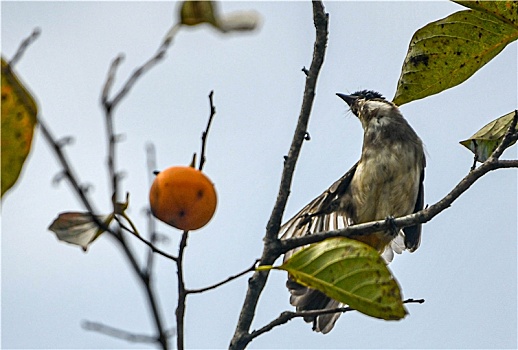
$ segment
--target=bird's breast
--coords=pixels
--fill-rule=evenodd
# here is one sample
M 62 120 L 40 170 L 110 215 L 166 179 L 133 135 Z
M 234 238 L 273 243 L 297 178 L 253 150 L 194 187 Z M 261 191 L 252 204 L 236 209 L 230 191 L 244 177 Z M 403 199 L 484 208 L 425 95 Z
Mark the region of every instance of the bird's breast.
M 369 150 L 364 148 L 360 162 L 351 182 L 350 189 L 350 198 L 353 210 L 352 217 L 354 223 L 361 223 L 383 219 L 389 216 L 399 217 L 411 213 L 415 206 L 419 187 L 422 159 L 422 153 L 418 148 L 400 143 L 394 143 L 390 147 L 386 147 Z

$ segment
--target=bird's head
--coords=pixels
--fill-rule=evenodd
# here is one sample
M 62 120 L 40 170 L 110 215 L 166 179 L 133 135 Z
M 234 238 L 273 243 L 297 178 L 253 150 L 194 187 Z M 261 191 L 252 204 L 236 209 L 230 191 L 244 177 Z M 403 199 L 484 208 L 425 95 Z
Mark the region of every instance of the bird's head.
M 400 117 L 401 115 L 396 105 L 386 99 L 378 92 L 370 90 L 361 90 L 348 95 L 347 94 L 337 93 L 337 96 L 344 100 L 349 105 L 350 109 L 360 120 L 365 130 L 375 118 L 378 126 L 382 126 L 385 122 L 389 122 L 394 117 Z

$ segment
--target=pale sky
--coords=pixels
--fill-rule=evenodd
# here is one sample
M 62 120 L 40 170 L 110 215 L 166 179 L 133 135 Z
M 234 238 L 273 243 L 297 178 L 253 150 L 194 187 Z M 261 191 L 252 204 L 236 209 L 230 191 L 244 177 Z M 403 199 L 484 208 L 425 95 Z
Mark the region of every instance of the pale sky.
M 213 89 L 217 113 L 209 136 L 205 172 L 214 182 L 220 198 L 215 218 L 204 228 L 191 234 L 185 258 L 186 287 L 197 288 L 215 283 L 250 266 L 262 251 L 262 237 L 278 191 L 284 156 L 288 151 L 300 108 L 305 80 L 301 68 L 310 65 L 314 39 L 311 4 L 307 2 L 223 2 L 221 11 L 254 10 L 262 15 L 262 27 L 252 34 L 223 35 L 204 25 L 179 32 L 165 60 L 142 78 L 115 112 L 116 131 L 126 136 L 118 148 L 118 166 L 126 175 L 120 186 L 131 195 L 129 213 L 145 235 L 149 185 L 144 146 L 149 142 L 156 144 L 158 168 L 189 164 L 193 152 L 200 152 L 200 136 L 209 115 L 208 94 Z M 298 318 L 254 340 L 249 348 L 517 348 L 517 170 L 500 170 L 489 173 L 438 217 L 423 226 L 422 246 L 415 253 L 396 256 L 390 267 L 401 286 L 405 298 L 424 298 L 426 303 L 408 305 L 409 316 L 398 322 L 381 321 L 354 312 L 342 316 L 331 333 L 324 335 L 311 332 L 311 326 Z M 151 334 L 153 327 L 143 294 L 122 253 L 108 236 L 99 238 L 85 255 L 80 248 L 60 242 L 47 228 L 59 212 L 84 210 L 65 181 L 54 187 L 52 180 L 61 170 L 46 142 L 37 131 L 30 156 L 18 183 L 2 200 L 1 269 L 1 348 L 47 349 L 68 348 L 153 348 L 145 344 L 134 344 L 81 329 L 82 320 L 96 321 L 133 332 Z M 92 184 L 91 197 L 100 212 L 110 211 L 104 121 L 98 98 L 111 60 L 122 52 L 126 57 L 118 72 L 115 88 L 120 87 L 132 70 L 152 56 L 175 18 L 176 3 L 165 2 L 2 2 L 2 56 L 12 58 L 20 42 L 38 26 L 43 32 L 15 68 L 37 99 L 42 117 L 57 137 L 74 136 L 75 143 L 65 149 L 82 182 Z M 359 159 L 362 136 L 361 125 L 335 93 L 372 88 L 392 99 L 412 33 L 426 24 L 463 8 L 453 2 L 335 2 L 324 2 L 330 17 L 328 50 L 317 87 L 315 103 L 309 127 L 311 140 L 303 145 L 285 215 L 285 221 L 336 180 Z M 515 42 L 461 86 L 403 106 L 401 110 L 427 147 L 425 203 L 433 204 L 443 197 L 469 172 L 473 155 L 458 143 L 490 121 L 517 108 L 517 46 Z M 228 348 L 247 289 L 246 276 L 211 292 L 188 297 L 186 313 L 186 348 Z M 252 327 L 258 329 L 286 310 L 291 310 L 284 272 L 272 271 Z M 175 327 L 176 272 L 174 263 L 158 256 L 154 275 L 166 326 Z M 176 255 L 180 232 L 160 223 L 159 231 L 171 239 L 160 248 Z M 146 250 L 138 240 L 130 241 L 143 258 Z M 503 154 L 507 158 L 517 158 L 516 146 Z

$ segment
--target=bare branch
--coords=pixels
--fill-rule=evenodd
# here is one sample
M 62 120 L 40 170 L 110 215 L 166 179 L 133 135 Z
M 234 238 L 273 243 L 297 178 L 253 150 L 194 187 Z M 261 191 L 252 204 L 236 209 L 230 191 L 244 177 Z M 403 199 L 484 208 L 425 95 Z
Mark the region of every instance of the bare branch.
M 159 253 L 153 248 L 157 248 L 153 244 L 157 243 L 158 237 L 156 230 L 156 223 L 155 219 L 152 214 L 150 208 L 146 208 L 146 213 L 148 224 L 148 231 L 150 238 L 151 249 L 148 252 L 146 268 L 148 274 L 150 274 L 153 266 L 154 260 L 154 252 Z M 154 181 L 155 175 L 152 173 L 157 169 L 156 158 L 156 152 L 155 147 L 153 143 L 150 142 L 146 144 L 147 173 L 149 177 L 149 185 L 151 186 Z M 174 262 L 177 259 L 174 257 Z
M 250 333 L 249 337 L 249 341 L 265 333 L 270 331 L 274 328 L 278 326 L 282 325 L 295 318 L 314 317 L 321 315 L 327 314 L 338 313 L 344 313 L 352 311 L 355 311 L 355 309 L 348 307 L 340 307 L 342 308 L 327 309 L 297 312 L 287 311 L 282 312 L 279 316 L 268 324 L 261 328 Z M 423 299 L 408 299 L 402 302 L 405 303 L 417 303 L 421 304 L 426 301 Z
M 252 266 L 245 270 L 235 275 L 229 277 L 223 281 L 207 287 L 198 289 L 186 289 L 186 294 L 190 294 L 203 293 L 203 292 L 217 288 L 242 276 L 250 272 L 255 270 L 257 263 L 261 260 L 257 259 L 256 260 Z
M 114 82 L 116 71 L 121 61 L 122 56 L 117 57 L 111 64 L 101 96 L 101 101 L 105 110 L 106 130 L 108 142 L 108 170 L 111 181 L 112 200 L 115 213 L 118 199 L 119 178 L 116 165 L 116 144 L 118 140 L 114 130 L 113 112 L 115 108 L 119 103 L 129 92 L 140 77 L 159 62 L 163 58 L 172 40 L 166 40 L 161 45 L 155 54 L 145 63 L 136 69 L 112 100 L 110 100 L 109 95 Z M 157 298 L 151 282 L 151 265 L 148 258 L 148 266 L 142 270 L 135 256 L 121 232 L 116 237 L 137 276 L 144 287 L 156 328 L 158 341 L 163 349 L 168 349 L 168 340 L 163 325 L 163 321 L 158 308 Z M 162 255 L 176 261 L 174 257 L 168 254 L 160 254 Z M 147 245 L 152 249 L 157 249 L 151 244 Z M 135 235 L 138 239 L 142 237 Z M 141 239 L 145 244 L 145 240 Z
M 120 218 L 116 217 L 115 218 L 121 228 L 126 231 L 130 233 L 136 238 L 142 242 L 149 247 L 151 251 L 160 255 L 168 259 L 172 260 L 176 262 L 178 258 L 161 250 L 155 246 L 152 242 L 148 241 L 140 235 L 135 232 L 130 228 L 125 225 L 121 222 Z
M 133 270 L 144 288 L 154 322 L 157 334 L 158 343 L 160 343 L 162 349 L 166 350 L 169 348 L 168 337 L 163 326 L 163 321 L 158 306 L 157 297 L 151 282 L 150 274 L 149 276 L 146 271 L 141 269 L 136 257 L 130 247 L 127 243 L 124 235 L 120 232 L 121 228 L 119 225 L 119 230 L 112 234 L 112 235 L 120 245 Z
M 189 231 L 184 231 L 182 237 L 179 248 L 178 258 L 176 262 L 177 264 L 178 288 L 178 302 L 176 311 L 177 335 L 177 350 L 184 350 L 184 320 L 187 294 L 184 281 L 183 274 L 183 261 L 184 251 L 187 245 Z
M 279 242 L 277 236 L 289 194 L 294 170 L 306 132 L 315 94 L 317 79 L 324 59 L 327 41 L 328 16 L 325 12 L 321 1 L 312 1 L 313 17 L 316 33 L 312 62 L 307 73 L 304 95 L 301 110 L 288 156 L 285 160 L 278 196 L 268 223 L 264 240 L 264 246 L 260 265 L 271 265 L 279 255 L 274 245 Z M 259 298 L 266 283 L 268 275 L 267 271 L 256 272 L 249 280 L 249 285 L 236 329 L 229 348 L 233 350 L 244 349 L 251 340 L 249 331 L 252 323 Z
M 12 58 L 8 63 L 9 67 L 14 67 L 21 58 L 28 47 L 38 38 L 41 33 L 40 29 L 36 27 L 33 31 L 29 37 L 22 41 L 15 54 Z
M 100 332 L 110 333 L 114 336 L 136 340 L 151 340 L 160 344 L 164 350 L 168 348 L 167 338 L 170 337 L 169 332 L 164 331 L 155 296 L 150 280 L 151 269 L 142 271 L 133 253 L 130 249 L 119 229 L 113 230 L 100 220 L 92 204 L 87 196 L 87 188 L 81 185 L 62 149 L 64 144 L 54 138 L 41 116 L 37 116 L 38 122 L 44 137 L 54 152 L 62 168 L 62 177 L 67 179 L 83 205 L 91 215 L 92 219 L 99 228 L 107 232 L 119 242 L 132 267 L 145 289 L 155 322 L 158 334 L 156 338 L 134 335 L 105 326 L 97 327 Z M 117 138 L 114 132 L 112 113 L 114 108 L 130 90 L 138 79 L 142 75 L 150 69 L 163 58 L 177 30 L 176 25 L 168 34 L 155 55 L 133 73 L 113 100 L 109 101 L 109 94 L 114 82 L 116 70 L 122 59 L 121 55 L 112 62 L 101 96 L 102 104 L 105 109 L 108 140 L 109 140 L 108 165 L 112 186 L 112 197 L 114 213 L 117 205 L 117 192 L 119 176 L 115 169 L 115 145 Z M 27 48 L 39 35 L 39 29 L 35 29 L 31 35 L 22 42 L 15 55 L 8 63 L 8 69 L 15 65 L 20 59 Z M 171 260 L 176 258 L 167 255 Z M 95 328 L 94 324 L 89 325 Z
M 41 116 L 38 116 L 38 123 L 44 138 L 51 147 L 57 158 L 59 163 L 63 170 L 62 170 L 60 178 L 66 178 L 72 187 L 73 190 L 79 198 L 80 201 L 88 212 L 92 215 L 92 218 L 96 225 L 102 230 L 110 232 L 110 228 L 98 218 L 97 212 L 87 196 L 87 192 L 84 186 L 81 185 L 65 154 L 64 154 L 62 146 L 54 137 Z
M 115 161 L 115 144 L 117 140 L 115 136 L 113 122 L 113 112 L 115 108 L 128 93 L 142 75 L 143 75 L 152 68 L 164 58 L 168 48 L 172 42 L 173 36 L 168 34 L 166 38 L 162 43 L 155 54 L 142 65 L 136 68 L 116 95 L 110 100 L 109 94 L 114 83 L 116 71 L 124 56 L 120 55 L 113 60 L 109 70 L 107 76 L 101 95 L 101 102 L 105 111 L 106 127 L 107 135 L 109 143 L 108 148 L 108 168 L 111 181 L 111 186 L 114 206 L 118 198 L 118 182 Z
M 206 146 L 207 139 L 211 124 L 216 111 L 215 107 L 213 103 L 213 97 L 214 91 L 211 91 L 209 95 L 210 110 L 210 114 L 206 129 L 202 134 L 201 140 L 202 139 L 201 153 L 199 167 L 200 172 L 203 168 L 204 164 L 206 160 L 205 154 Z
M 86 195 L 86 190 L 80 184 L 72 170 L 67 159 L 62 151 L 61 146 L 52 136 L 50 132 L 41 119 L 39 118 L 40 127 L 45 138 L 52 147 L 63 169 L 63 174 L 69 181 L 82 202 L 98 226 L 109 233 L 119 243 L 131 266 L 145 290 L 150 309 L 155 323 L 157 334 L 156 339 L 163 349 L 168 349 L 167 335 L 162 325 L 163 323 L 158 307 L 157 298 L 151 283 L 151 273 L 150 269 L 142 270 L 134 254 L 128 245 L 121 231 L 122 225 L 119 225 L 118 229 L 111 229 L 98 219 L 92 205 Z M 117 205 L 119 175 L 116 170 L 115 161 L 115 145 L 118 139 L 115 134 L 113 124 L 113 108 L 124 97 L 140 76 L 144 73 L 163 57 L 168 46 L 171 40 L 167 40 L 160 48 L 158 53 L 154 56 L 142 67 L 137 69 L 113 100 L 109 101 L 108 95 L 113 84 L 115 76 L 116 69 L 120 63 L 121 57 L 116 58 L 112 63 L 108 75 L 101 97 L 106 116 L 106 126 L 109 144 L 108 155 L 108 168 L 111 181 L 113 197 L 112 198 L 114 213 L 116 213 Z M 161 254 L 173 260 L 176 258 L 162 252 Z
M 142 65 L 134 70 L 132 74 L 115 96 L 110 100 L 108 95 L 113 84 L 116 70 L 121 61 L 122 56 L 118 56 L 112 63 L 103 89 L 102 98 L 102 103 L 106 110 L 109 111 L 113 110 L 118 104 L 128 93 L 142 75 L 143 75 L 152 68 L 164 58 L 166 53 L 172 42 L 172 36 L 171 38 L 164 40 L 155 54 Z
M 82 328 L 86 330 L 101 333 L 105 335 L 135 343 L 158 343 L 159 339 L 158 338 L 146 335 L 132 333 L 99 323 L 95 322 L 87 321 L 82 321 Z M 175 329 L 173 328 L 165 332 L 168 338 L 174 336 Z
M 104 86 L 102 91 L 101 100 L 102 104 L 105 109 L 111 108 L 110 105 L 109 96 L 110 92 L 115 80 L 116 71 L 124 58 L 125 55 L 121 54 L 115 58 L 112 62 L 109 69 Z

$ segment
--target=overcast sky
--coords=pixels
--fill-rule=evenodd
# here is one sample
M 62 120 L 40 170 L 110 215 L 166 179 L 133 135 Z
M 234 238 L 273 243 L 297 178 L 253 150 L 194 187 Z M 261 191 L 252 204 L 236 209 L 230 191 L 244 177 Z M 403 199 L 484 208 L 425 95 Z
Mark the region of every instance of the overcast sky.
M 217 214 L 207 227 L 191 234 L 185 260 L 186 283 L 191 289 L 209 285 L 250 266 L 261 253 L 264 230 L 278 191 L 284 156 L 288 151 L 301 104 L 305 78 L 300 68 L 310 65 L 314 39 L 311 4 L 307 2 L 223 2 L 222 12 L 254 9 L 262 15 L 262 27 L 252 34 L 223 35 L 204 25 L 180 32 L 165 60 L 142 78 L 116 111 L 116 132 L 126 135 L 117 155 L 120 170 L 125 172 L 122 189 L 131 193 L 129 213 L 142 232 L 147 232 L 143 210 L 148 204 L 148 177 L 144 145 L 153 141 L 157 151 L 158 169 L 189 162 L 193 152 L 199 152 L 200 136 L 209 115 L 208 94 L 213 89 L 217 112 L 208 141 L 205 171 L 215 184 L 219 197 Z M 313 333 L 310 326 L 298 318 L 253 341 L 250 348 L 517 348 L 517 170 L 500 170 L 488 174 L 443 213 L 423 227 L 423 241 L 418 251 L 397 256 L 390 266 L 406 298 L 425 298 L 423 305 L 408 305 L 409 315 L 402 321 L 386 322 L 356 313 L 343 315 L 328 335 Z M 59 212 L 83 209 L 67 184 L 51 185 L 60 168 L 44 139 L 37 132 L 31 153 L 18 184 L 2 200 L 1 266 L 2 276 L 1 348 L 147 348 L 81 329 L 82 320 L 96 321 L 137 333 L 150 333 L 153 329 L 145 298 L 122 253 L 109 237 L 101 237 L 85 255 L 80 248 L 60 242 L 46 229 Z M 98 98 L 111 60 L 121 52 L 126 57 L 118 72 L 115 88 L 153 54 L 175 18 L 176 4 L 165 2 L 2 2 L 2 55 L 10 59 L 21 41 L 39 26 L 42 32 L 15 69 L 37 98 L 42 117 L 57 137 L 74 136 L 75 143 L 65 149 L 82 181 L 92 186 L 90 195 L 100 213 L 110 212 L 104 122 Z M 329 186 L 359 159 L 362 136 L 361 125 L 335 93 L 374 88 L 392 99 L 411 35 L 424 25 L 463 8 L 450 2 L 325 2 L 330 18 L 328 50 L 317 88 L 315 103 L 309 127 L 311 142 L 304 142 L 284 220 Z M 464 84 L 429 98 L 404 105 L 401 110 L 425 143 L 428 156 L 425 202 L 431 205 L 448 193 L 469 171 L 473 155 L 458 144 L 491 120 L 517 108 L 517 44 L 512 44 Z M 246 277 L 213 291 L 189 297 L 186 312 L 186 346 L 190 348 L 226 348 L 231 340 L 247 287 Z M 284 272 L 273 271 L 260 301 L 253 328 L 260 328 L 285 310 L 291 310 Z M 155 273 L 161 308 L 168 326 L 173 328 L 176 303 L 175 264 L 158 257 Z M 162 248 L 176 255 L 180 232 L 159 223 L 158 230 L 171 239 Z M 135 239 L 132 246 L 144 256 L 145 249 Z M 504 156 L 516 158 L 516 146 Z

